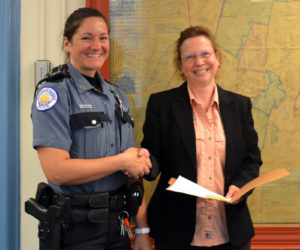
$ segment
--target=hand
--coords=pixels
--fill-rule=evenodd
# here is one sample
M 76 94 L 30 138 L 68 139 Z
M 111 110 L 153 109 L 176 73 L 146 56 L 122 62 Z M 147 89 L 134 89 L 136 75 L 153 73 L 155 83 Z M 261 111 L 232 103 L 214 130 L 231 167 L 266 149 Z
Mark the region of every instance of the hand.
M 133 250 L 151 250 L 153 249 L 149 238 L 148 234 L 136 234 L 134 239 Z
M 233 185 L 230 185 L 227 193 L 225 197 L 226 198 L 232 198 L 236 192 L 240 190 L 237 186 Z M 240 199 L 232 203 L 233 204 L 237 204 L 242 200 L 240 197 Z
M 148 150 L 144 148 L 139 148 L 138 151 L 138 157 L 143 157 L 147 158 L 147 165 L 149 169 L 150 170 L 146 172 L 148 173 L 145 172 L 145 174 L 149 174 L 150 172 L 151 167 L 152 169 L 152 163 L 150 159 L 150 154 Z
M 130 177 L 137 179 L 144 176 L 145 174 L 149 174 L 150 170 L 152 166 L 149 156 L 150 156 L 149 152 L 145 149 L 142 149 L 134 148 L 133 147 L 128 149 L 123 153 L 125 157 L 123 171 L 126 174 Z
M 144 148 L 139 148 L 138 151 L 138 156 L 144 156 L 148 158 L 150 157 L 150 154 L 148 150 Z

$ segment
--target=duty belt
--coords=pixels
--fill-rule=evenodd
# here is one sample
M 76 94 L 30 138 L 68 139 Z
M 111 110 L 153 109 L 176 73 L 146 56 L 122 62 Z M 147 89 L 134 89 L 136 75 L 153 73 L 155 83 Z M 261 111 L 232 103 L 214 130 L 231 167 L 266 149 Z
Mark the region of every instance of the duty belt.
M 126 204 L 126 195 L 121 192 L 113 195 L 108 192 L 100 192 L 98 193 L 73 193 L 70 197 L 71 208 L 70 213 L 70 218 L 72 222 L 77 223 L 88 223 L 86 222 L 95 223 L 107 223 L 109 212 L 114 211 L 120 211 L 124 209 Z M 59 200 L 59 196 L 54 196 L 54 204 L 58 198 Z

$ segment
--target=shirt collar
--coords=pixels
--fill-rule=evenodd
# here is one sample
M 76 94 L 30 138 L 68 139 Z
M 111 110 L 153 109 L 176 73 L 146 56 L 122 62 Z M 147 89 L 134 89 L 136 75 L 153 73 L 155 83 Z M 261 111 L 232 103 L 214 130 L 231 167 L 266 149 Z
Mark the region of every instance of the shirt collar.
M 216 84 L 214 84 L 213 97 L 211 103 L 211 108 L 215 103 L 219 110 L 219 100 L 218 89 Z M 193 105 L 193 103 L 196 104 L 202 105 L 197 100 L 193 94 L 188 84 L 187 86 L 188 92 L 191 104 Z
M 69 72 L 80 94 L 92 89 L 95 89 L 81 73 L 69 62 L 67 63 Z M 102 86 L 106 85 L 107 84 L 98 71 L 95 72 L 100 80 Z M 103 91 L 104 93 L 104 89 L 103 87 Z

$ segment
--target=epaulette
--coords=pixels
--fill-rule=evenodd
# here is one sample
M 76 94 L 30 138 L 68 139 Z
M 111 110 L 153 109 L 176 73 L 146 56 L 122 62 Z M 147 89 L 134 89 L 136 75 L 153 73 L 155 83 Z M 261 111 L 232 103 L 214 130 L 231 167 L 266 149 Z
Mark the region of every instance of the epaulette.
M 45 77 L 43 80 L 46 81 L 56 81 L 70 76 L 70 73 L 69 73 L 67 64 L 62 64 L 50 70 L 50 71 Z
M 70 73 L 69 73 L 67 64 L 62 64 L 50 70 L 51 71 L 47 74 L 46 74 L 44 78 L 38 82 L 35 88 L 34 96 L 35 98 L 35 96 L 40 84 L 44 82 L 44 81 L 55 82 L 64 78 L 69 77 L 70 77 Z

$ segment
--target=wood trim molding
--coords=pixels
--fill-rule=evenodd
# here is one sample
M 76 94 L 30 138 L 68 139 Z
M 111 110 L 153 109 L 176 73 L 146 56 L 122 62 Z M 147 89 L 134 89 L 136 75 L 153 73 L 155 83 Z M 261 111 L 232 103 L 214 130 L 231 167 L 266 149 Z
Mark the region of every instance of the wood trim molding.
M 96 0 L 86 0 L 86 7 L 89 7 L 94 8 L 100 11 L 107 19 L 109 22 L 109 0 L 100 0 L 102 1 Z
M 89 7 L 94 8 L 101 12 L 107 19 L 109 22 L 109 0 L 86 0 L 86 7 Z M 99 70 L 103 78 L 109 81 L 110 80 L 109 71 L 110 73 L 109 64 L 109 58 L 108 58 L 100 70 Z
M 254 250 L 286 250 L 290 249 L 299 250 L 300 248 L 300 226 L 255 226 L 255 236 L 251 242 L 251 249 Z
M 300 226 L 255 226 L 255 236 L 251 242 L 251 249 L 254 250 L 300 250 Z M 152 245 L 153 249 L 155 249 L 154 244 L 154 239 L 150 238 Z M 133 238 L 130 245 L 133 247 Z M 131 227 L 132 232 L 133 234 L 133 227 Z

